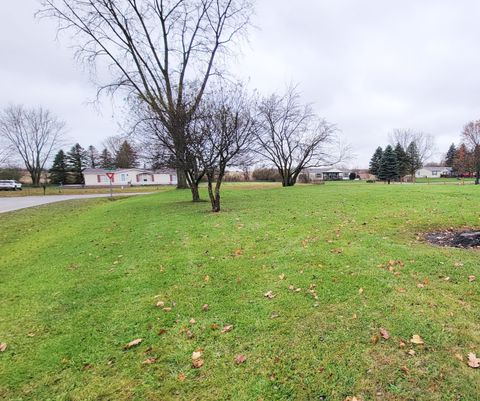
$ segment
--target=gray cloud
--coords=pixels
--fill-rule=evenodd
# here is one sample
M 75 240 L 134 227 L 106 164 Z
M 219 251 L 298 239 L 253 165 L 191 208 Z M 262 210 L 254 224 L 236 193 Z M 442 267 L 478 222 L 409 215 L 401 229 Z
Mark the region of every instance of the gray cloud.
M 366 166 L 376 146 L 385 144 L 391 129 L 406 127 L 431 133 L 436 137 L 439 151 L 445 152 L 451 142 L 457 142 L 463 124 L 472 119 L 480 118 L 480 58 L 476 46 L 480 33 L 480 3 L 474 0 L 425 0 L 421 1 L 341 0 L 312 1 L 308 0 L 258 0 L 255 22 L 258 28 L 251 31 L 249 45 L 242 45 L 242 51 L 231 68 L 233 72 L 251 81 L 251 85 L 263 92 L 282 91 L 290 82 L 298 82 L 306 101 L 313 102 L 319 114 L 338 125 L 358 156 L 351 164 Z M 100 143 L 104 137 L 118 133 L 115 117 L 109 100 L 105 99 L 101 108 L 102 114 L 85 102 L 95 97 L 95 87 L 89 82 L 88 74 L 75 63 L 67 38 L 55 42 L 55 25 L 53 21 L 37 21 L 32 17 L 38 3 L 34 0 L 8 2 L 3 6 L 0 30 L 0 48 L 2 55 L 0 65 L 0 107 L 9 103 L 44 104 L 68 122 L 71 137 L 85 145 Z

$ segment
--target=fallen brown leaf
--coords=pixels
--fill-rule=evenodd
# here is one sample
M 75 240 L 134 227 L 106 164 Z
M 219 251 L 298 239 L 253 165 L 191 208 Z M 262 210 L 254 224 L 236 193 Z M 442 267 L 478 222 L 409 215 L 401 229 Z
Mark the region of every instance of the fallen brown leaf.
M 364 290 L 365 289 L 361 288 L 358 290 L 358 292 L 360 295 L 363 294 Z
M 194 351 L 192 354 L 192 360 L 197 360 L 201 358 L 203 353 L 202 351 Z
M 162 308 L 166 305 L 165 304 L 163 301 L 158 301 L 156 305 L 157 307 Z
M 273 299 L 276 295 L 274 295 L 272 291 L 269 291 L 265 293 L 264 296 L 265 297 L 269 299 Z
M 226 325 L 226 327 L 225 325 L 221 331 L 221 333 L 225 333 L 229 332 L 233 329 L 233 325 Z
M 201 368 L 204 364 L 204 360 L 202 359 L 197 359 L 192 361 L 192 365 L 193 367 L 199 369 L 197 368 Z
M 153 357 L 151 357 L 146 359 L 141 363 L 144 364 L 152 364 L 156 362 L 157 360 L 157 358 Z
M 468 278 L 469 282 L 472 282 L 476 280 L 476 276 L 472 275 L 471 274 Z
M 0 343 L 0 352 L 5 352 L 7 348 L 8 347 L 6 343 Z
M 219 325 L 215 323 L 211 325 L 211 329 L 213 330 L 217 330 L 219 329 Z
M 196 320 L 192 318 L 189 320 L 190 325 L 191 324 L 192 325 L 196 324 Z
M 209 306 L 208 304 L 204 304 L 202 307 L 202 311 L 206 312 L 207 310 L 208 312 Z
M 124 349 L 129 349 L 140 344 L 140 343 L 144 340 L 140 338 L 138 339 L 133 340 L 124 346 Z
M 210 279 L 210 278 L 207 274 L 205 277 L 204 275 L 204 279 L 203 277 L 204 282 L 208 282 Z
M 282 273 L 283 274 L 281 274 L 277 277 L 281 280 L 284 280 L 285 278 L 285 274 Z
M 180 373 L 178 376 L 178 380 L 182 382 L 184 382 L 186 379 L 186 377 L 184 373 Z
M 162 311 L 167 312 L 169 312 L 173 309 L 170 307 L 166 307 L 162 309 L 164 310 Z
M 477 358 L 475 353 L 469 353 L 468 356 L 468 366 L 470 366 L 472 368 L 479 368 L 480 366 L 480 359 L 478 358 Z
M 387 340 L 391 337 L 390 336 L 387 330 L 383 328 L 380 328 L 380 333 L 383 339 Z
M 424 340 L 418 335 L 416 334 L 414 335 L 413 335 L 410 341 L 412 343 L 418 345 L 422 345 L 424 344 Z
M 241 364 L 245 362 L 247 358 L 246 357 L 245 355 L 240 354 L 235 357 L 235 363 L 237 364 Z
M 160 329 L 158 333 L 158 335 L 162 335 L 168 332 L 167 331 L 166 329 Z

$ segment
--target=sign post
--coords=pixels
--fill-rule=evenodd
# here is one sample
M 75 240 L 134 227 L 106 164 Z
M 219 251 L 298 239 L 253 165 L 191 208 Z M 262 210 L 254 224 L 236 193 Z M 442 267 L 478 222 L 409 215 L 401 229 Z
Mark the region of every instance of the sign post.
M 110 196 L 112 199 L 113 195 L 113 189 L 112 185 L 114 176 L 114 173 L 106 173 L 107 176 L 109 180 L 110 184 Z

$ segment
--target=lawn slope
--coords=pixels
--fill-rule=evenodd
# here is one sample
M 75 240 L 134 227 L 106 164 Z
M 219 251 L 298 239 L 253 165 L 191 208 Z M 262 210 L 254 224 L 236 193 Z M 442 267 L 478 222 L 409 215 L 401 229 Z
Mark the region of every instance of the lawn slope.
M 0 215 L 0 340 L 9 346 L 0 356 L 0 400 L 343 400 L 353 396 L 366 400 L 477 400 L 480 392 L 480 369 L 469 368 L 466 360 L 469 351 L 480 355 L 480 267 L 478 251 L 435 248 L 425 243 L 421 234 L 433 229 L 480 225 L 478 188 L 469 186 L 339 184 L 257 189 L 231 185 L 223 197 L 225 212 L 211 215 L 207 203 L 190 204 L 188 191 L 176 191 L 112 201 L 101 199 L 63 203 Z M 192 352 L 202 350 L 203 367 L 192 368 Z M 422 337 L 424 346 L 409 343 L 414 333 Z M 141 344 L 125 351 L 125 343 L 141 338 Z M 387 329 L 390 339 L 380 337 L 380 328 Z M 245 363 L 234 363 L 238 354 L 246 357 Z M 170 311 L 155 306 L 161 300 Z M 222 334 L 221 329 L 232 324 L 232 330 Z M 271 290 L 272 298 L 263 296 Z

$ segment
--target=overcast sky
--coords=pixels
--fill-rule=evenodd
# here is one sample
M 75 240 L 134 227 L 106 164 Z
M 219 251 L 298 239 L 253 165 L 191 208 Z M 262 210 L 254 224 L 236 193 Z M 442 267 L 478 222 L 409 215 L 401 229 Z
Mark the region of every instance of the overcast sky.
M 480 37 L 480 2 L 476 0 L 389 0 L 257 0 L 255 28 L 250 31 L 250 44 L 244 46 L 233 68 L 236 74 L 250 79 L 251 87 L 266 93 L 282 91 L 288 83 L 298 83 L 306 101 L 313 103 L 318 113 L 329 121 L 336 124 L 358 157 L 349 164 L 365 168 L 376 146 L 387 144 L 389 132 L 395 128 L 410 128 L 435 135 L 439 153 L 444 153 L 451 142 L 458 142 L 462 126 L 471 119 L 480 119 L 480 54 L 478 45 Z M 38 5 L 36 0 L 4 1 L 0 13 L 0 108 L 12 103 L 46 106 L 67 122 L 71 140 L 86 146 L 93 144 L 99 146 L 104 138 L 117 133 L 120 114 L 107 98 L 103 100 L 101 110 L 87 103 L 95 98 L 95 87 L 90 83 L 88 73 L 75 63 L 67 38 L 55 41 L 55 22 L 46 20 L 36 21 L 33 16 Z

